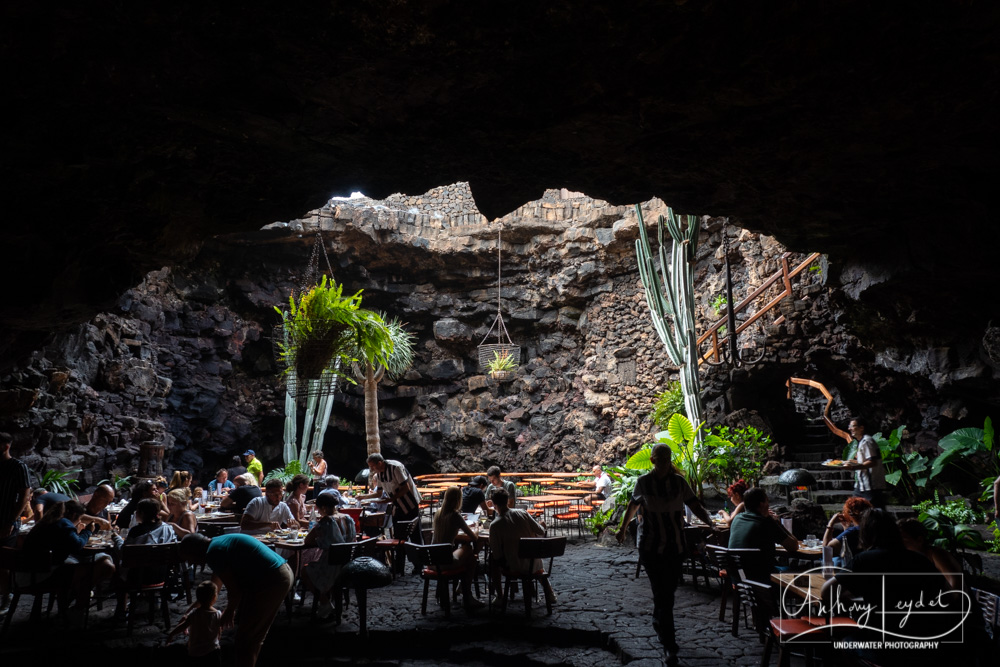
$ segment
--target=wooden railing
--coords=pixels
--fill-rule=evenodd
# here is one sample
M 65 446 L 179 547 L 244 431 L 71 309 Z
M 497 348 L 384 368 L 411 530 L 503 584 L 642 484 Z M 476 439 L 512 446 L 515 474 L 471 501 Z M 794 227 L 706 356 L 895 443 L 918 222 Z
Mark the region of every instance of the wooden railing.
M 699 365 L 712 358 L 717 362 L 722 361 L 720 343 L 727 340 L 728 336 L 737 335 L 745 330 L 774 308 L 783 300 L 792 295 L 791 279 L 803 271 L 819 257 L 821 253 L 812 253 L 793 269 L 789 269 L 788 259 L 792 254 L 787 252 L 780 257 L 781 269 L 773 274 L 735 307 L 734 314 L 744 310 L 759 296 L 767 289 L 780 280 L 783 286 L 783 290 L 749 318 L 738 325 L 735 332 L 728 332 L 720 339 L 718 332 L 719 328 L 727 325 L 728 316 L 723 317 L 713 324 L 697 340 L 697 349 L 701 349 L 702 344 L 707 340 L 711 339 L 711 348 L 703 355 L 699 355 Z M 784 316 L 780 316 L 773 323 L 777 325 L 784 322 Z
M 852 442 L 853 438 L 846 432 L 838 428 L 829 417 L 829 414 L 832 401 L 832 396 L 826 387 L 821 383 L 815 380 L 791 377 L 786 383 L 788 390 L 788 398 L 791 399 L 792 384 L 805 385 L 817 389 L 822 393 L 826 400 L 822 419 L 830 431 L 839 437 L 843 438 L 848 443 Z

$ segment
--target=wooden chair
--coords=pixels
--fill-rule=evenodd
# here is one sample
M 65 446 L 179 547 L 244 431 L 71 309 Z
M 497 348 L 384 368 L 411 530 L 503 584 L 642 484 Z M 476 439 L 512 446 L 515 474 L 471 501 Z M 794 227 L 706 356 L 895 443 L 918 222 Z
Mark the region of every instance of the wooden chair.
M 179 562 L 178 551 L 179 543 L 168 544 L 124 545 L 121 551 L 121 565 L 126 571 L 126 585 L 129 598 L 127 609 L 127 635 L 131 635 L 135 617 L 135 607 L 139 599 L 145 597 L 149 611 L 149 622 L 153 623 L 155 616 L 155 598 L 159 595 L 165 630 L 169 632 L 170 626 L 169 600 L 170 595 L 167 579 L 171 567 Z
M 382 559 L 393 573 L 394 577 L 403 575 L 405 571 L 406 556 L 405 545 L 410 539 L 419 519 L 413 519 L 408 521 L 399 521 L 395 523 L 393 537 L 379 539 L 376 544 Z
M 727 601 L 735 590 L 727 569 L 725 558 L 728 548 L 710 544 L 705 546 L 705 556 L 707 560 L 712 566 L 721 582 L 721 597 L 719 615 L 719 621 L 725 621 L 725 614 L 727 606 Z M 739 608 L 739 604 L 734 599 L 733 608 L 733 613 L 737 615 Z
M 504 569 L 501 573 L 505 580 L 501 600 L 501 611 L 505 612 L 513 581 L 520 580 L 522 584 L 523 596 L 526 616 L 530 616 L 532 595 L 537 596 L 536 582 L 549 579 L 554 558 L 565 553 L 567 538 L 563 537 L 520 538 L 518 544 L 518 558 L 523 559 L 549 559 L 548 567 L 529 572 L 516 572 Z M 552 602 L 547 597 L 546 602 L 547 615 L 552 615 Z
M 760 556 L 761 551 L 757 549 L 727 549 L 724 555 L 725 569 L 734 589 L 738 590 L 738 586 L 744 579 L 744 571 L 749 561 Z M 739 596 L 734 596 L 731 635 L 737 638 L 740 613 Z
M 445 612 L 445 617 L 450 617 L 451 598 L 449 585 L 460 581 L 466 571 L 466 566 L 454 563 L 454 544 L 441 544 L 419 545 L 408 541 L 405 545 L 405 552 L 408 559 L 421 569 L 421 576 L 424 582 L 421 610 L 422 614 L 426 615 L 429 586 L 432 580 L 437 582 L 436 594 Z
M 52 577 L 51 554 L 46 553 L 44 557 L 26 558 L 21 550 L 3 546 L 0 550 L 0 570 L 7 570 L 10 574 L 12 582 L 11 592 L 12 596 L 9 608 L 4 619 L 1 635 L 5 634 L 15 613 L 20 598 L 24 595 L 34 596 L 30 618 L 33 623 L 40 618 L 42 603 L 45 595 L 49 594 L 48 613 L 58 601 L 60 614 L 64 606 L 61 596 L 66 588 L 65 582 Z

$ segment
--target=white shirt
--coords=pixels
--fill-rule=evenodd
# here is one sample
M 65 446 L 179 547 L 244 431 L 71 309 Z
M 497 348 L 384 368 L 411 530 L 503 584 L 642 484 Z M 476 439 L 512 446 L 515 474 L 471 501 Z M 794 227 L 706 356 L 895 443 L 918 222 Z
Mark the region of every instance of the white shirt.
M 606 498 L 610 498 L 612 494 L 612 480 L 608 474 L 602 471 L 601 475 L 595 479 L 595 492 L 601 494 Z
M 276 506 L 270 506 L 265 495 L 252 500 L 247 506 L 243 516 L 249 516 L 252 520 L 260 522 L 268 522 L 287 523 L 294 519 L 290 509 L 284 501 L 279 501 Z

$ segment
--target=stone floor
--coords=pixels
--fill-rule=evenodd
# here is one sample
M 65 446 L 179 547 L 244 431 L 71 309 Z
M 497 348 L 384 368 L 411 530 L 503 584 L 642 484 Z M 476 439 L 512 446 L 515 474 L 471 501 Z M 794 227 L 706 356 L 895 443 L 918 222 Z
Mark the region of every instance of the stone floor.
M 485 609 L 470 616 L 458 608 L 448 620 L 432 599 L 427 617 L 420 614 L 421 579 L 408 574 L 389 587 L 369 593 L 369 639 L 358 638 L 357 608 L 352 604 L 340 626 L 311 620 L 307 607 L 288 617 L 283 610 L 272 628 L 261 655 L 260 665 L 273 665 L 292 659 L 299 665 L 350 664 L 442 667 L 451 664 L 585 667 L 628 663 L 637 666 L 662 664 L 662 652 L 650 625 L 651 597 L 646 577 L 635 578 L 636 551 L 630 547 L 601 545 L 589 538 L 571 541 L 565 556 L 555 560 L 552 579 L 559 599 L 551 617 L 534 610 L 531 619 L 525 618 L 520 597 L 510 605 L 505 616 L 487 614 Z M 0 642 L 0 664 L 15 664 L 9 659 L 24 657 L 41 660 L 54 651 L 73 653 L 73 666 L 149 659 L 160 665 L 165 660 L 186 658 L 181 641 L 164 648 L 162 629 L 141 620 L 132 637 L 126 637 L 124 624 L 112 620 L 113 602 L 93 611 L 87 631 L 68 629 L 60 619 L 44 619 L 37 623 L 28 623 L 28 602 L 22 600 L 7 635 Z M 678 590 L 676 610 L 682 664 L 694 667 L 758 665 L 762 649 L 752 632 L 741 628 L 739 639 L 731 636 L 728 624 L 718 621 L 719 589 L 715 581 L 707 592 L 703 580 L 696 591 L 689 578 Z M 231 652 L 231 640 L 226 632 L 223 637 L 225 665 Z M 172 604 L 175 621 L 187 604 Z

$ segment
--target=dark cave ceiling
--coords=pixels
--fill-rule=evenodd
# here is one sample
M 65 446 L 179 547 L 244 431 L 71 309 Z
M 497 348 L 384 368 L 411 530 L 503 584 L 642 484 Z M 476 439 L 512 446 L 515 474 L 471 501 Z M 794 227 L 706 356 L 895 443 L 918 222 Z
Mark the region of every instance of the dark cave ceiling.
M 887 303 L 932 302 L 930 319 L 948 323 L 993 281 L 998 233 L 990 216 L 996 187 L 1000 4 L 988 2 L 878 3 L 572 2 L 373 1 L 237 7 L 210 3 L 5 3 L 1 31 L 7 121 L 3 137 L 3 179 L 6 195 L 0 310 L 0 358 L 6 363 L 41 342 L 46 333 L 89 317 L 150 269 L 192 258 L 205 239 L 299 216 L 334 195 L 360 190 L 376 198 L 466 179 L 485 215 L 497 218 L 552 187 L 565 187 L 620 204 L 660 197 L 680 212 L 732 216 L 746 227 L 773 234 L 792 249 L 828 252 L 836 262 L 879 267 L 893 277 L 869 293 Z

